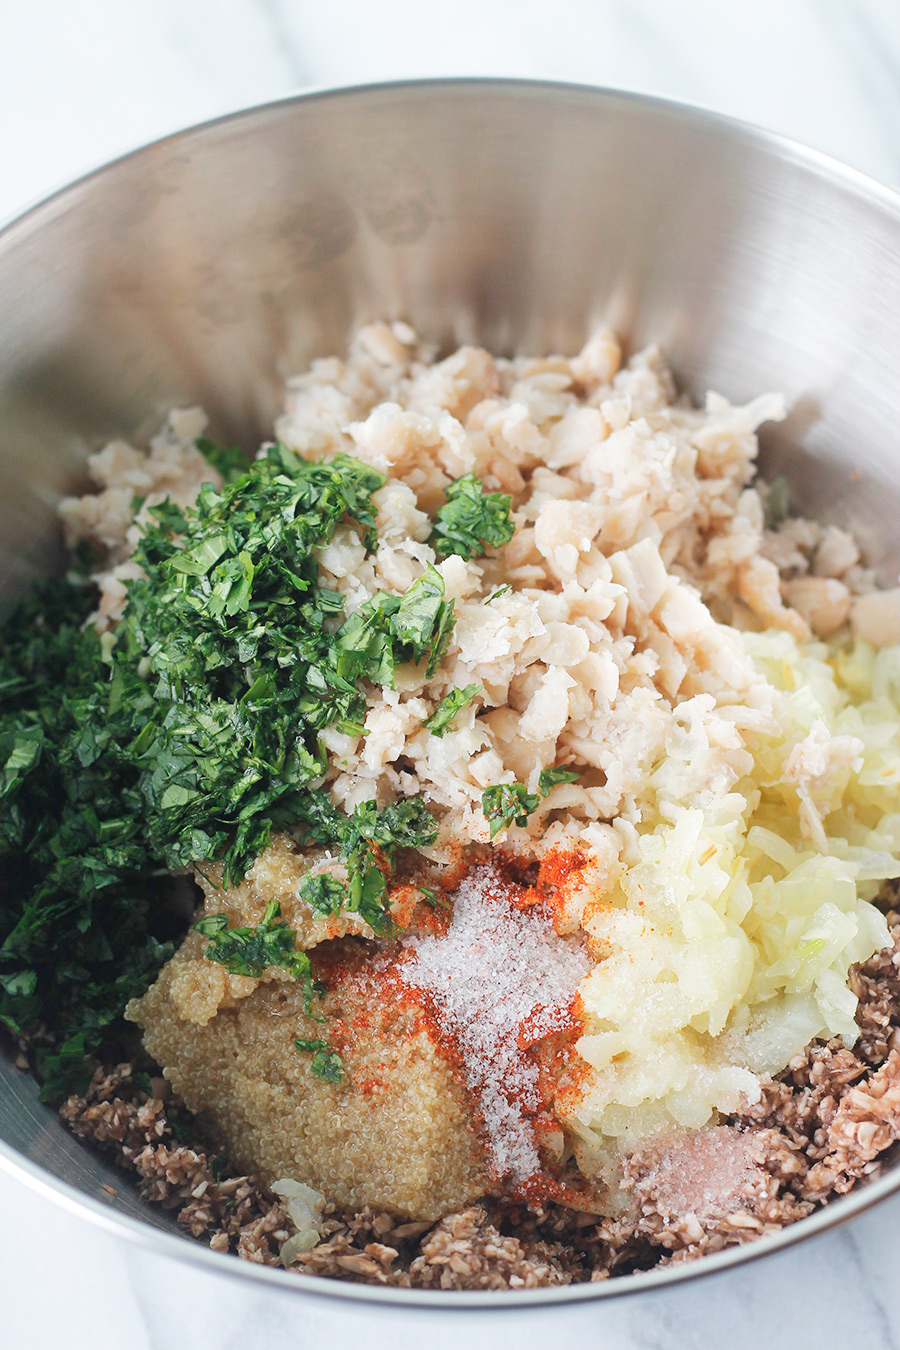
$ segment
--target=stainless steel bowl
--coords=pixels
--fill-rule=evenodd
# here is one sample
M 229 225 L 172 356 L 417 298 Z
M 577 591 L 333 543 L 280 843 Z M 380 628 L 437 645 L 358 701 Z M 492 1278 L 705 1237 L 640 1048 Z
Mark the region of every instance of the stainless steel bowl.
M 56 501 L 80 483 L 85 454 L 112 435 L 142 438 L 173 403 L 203 402 L 217 436 L 254 446 L 269 432 L 285 378 L 314 356 L 341 350 L 355 325 L 376 317 L 403 317 L 444 345 L 472 339 L 502 352 L 576 349 L 597 320 L 610 320 L 632 347 L 656 339 L 667 351 L 683 387 L 698 396 L 711 387 L 737 400 L 771 388 L 784 391 L 794 411 L 764 447 L 808 513 L 856 528 L 887 576 L 900 568 L 900 435 L 900 197 L 819 155 L 735 122 L 659 100 L 566 85 L 468 80 L 385 85 L 310 94 L 224 118 L 146 147 L 65 188 L 0 233 L 0 552 L 4 595 L 16 594 L 59 560 Z M 691 1265 L 596 1285 L 530 1292 L 454 1294 L 374 1289 L 288 1275 L 218 1255 L 178 1234 L 173 1221 L 122 1185 L 122 1175 L 79 1144 L 38 1100 L 33 1080 L 0 1057 L 0 1164 L 61 1203 L 122 1235 L 221 1272 L 335 1299 L 461 1307 L 564 1303 L 634 1294 L 746 1261 L 839 1222 L 900 1187 L 900 1166 L 781 1234 Z

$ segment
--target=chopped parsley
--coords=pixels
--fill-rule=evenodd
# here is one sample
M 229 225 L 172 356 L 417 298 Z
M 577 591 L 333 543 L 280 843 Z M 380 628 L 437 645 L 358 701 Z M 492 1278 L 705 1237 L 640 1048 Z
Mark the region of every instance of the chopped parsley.
M 406 662 L 419 663 L 427 654 L 426 677 L 430 678 L 438 667 L 450 641 L 454 619 L 454 601 L 444 601 L 444 577 L 430 564 L 423 574 L 403 596 L 379 592 L 363 604 L 341 627 L 335 643 L 334 662 L 338 677 L 350 683 L 362 677 L 382 686 L 393 687 L 395 665 Z
M 482 555 L 487 547 L 500 548 L 512 539 L 516 528 L 510 516 L 511 496 L 501 493 L 483 493 L 481 479 L 470 473 L 449 484 L 445 490 L 446 503 L 439 509 L 430 541 L 439 557 L 454 555 L 467 559 Z
M 568 769 L 563 767 L 556 767 L 542 770 L 539 777 L 539 789 L 540 795 L 546 797 L 554 786 L 565 783 L 576 782 L 581 776 L 580 771 Z
M 39 1047 L 35 1055 L 35 1065 L 41 1080 L 40 1101 L 52 1103 L 62 1100 L 73 1093 L 83 1090 L 86 1084 L 85 1061 L 89 1043 L 82 1029 L 67 1038 L 52 1051 Z
M 131 1082 L 136 1088 L 145 1093 L 148 1097 L 152 1097 L 153 1093 L 152 1084 L 149 1074 L 145 1071 L 134 1070 L 131 1075 Z
M 425 902 L 434 909 L 450 910 L 453 908 L 452 901 L 442 892 L 435 891 L 434 889 L 423 885 L 418 885 L 417 888 L 422 895 Z
M 347 886 L 341 879 L 326 873 L 319 874 L 307 874 L 299 884 L 298 893 L 310 906 L 315 913 L 322 916 L 334 916 L 341 910 L 347 898 Z
M 196 1120 L 186 1112 L 181 1112 L 177 1110 L 167 1109 L 166 1117 L 170 1130 L 177 1143 L 190 1147 L 197 1142 L 197 1131 Z
M 510 585 L 504 584 L 495 590 L 484 600 L 483 604 L 490 604 L 495 600 L 511 590 Z
M 232 482 L 248 471 L 250 463 L 244 451 L 237 447 L 219 447 L 206 438 L 200 438 L 195 443 L 197 448 L 208 462 L 220 475 L 224 483 Z
M 423 727 L 439 738 L 443 737 L 456 715 L 482 692 L 482 688 L 477 682 L 462 688 L 455 688 L 440 701 L 433 714 L 422 723 Z
M 311 969 L 308 955 L 296 949 L 296 934 L 282 918 L 279 903 L 273 899 L 268 903 L 262 920 L 254 927 L 228 927 L 229 916 L 225 913 L 208 915 L 195 922 L 194 929 L 209 939 L 205 954 L 207 958 L 223 966 L 230 974 L 259 978 L 271 967 L 277 967 L 304 981 L 311 981 Z
M 220 1153 L 209 1158 L 208 1165 L 210 1171 L 216 1183 L 220 1183 L 225 1179 L 230 1168 L 230 1163 L 228 1157 L 225 1153 Z
M 491 840 L 501 831 L 513 823 L 520 826 L 527 824 L 528 815 L 537 807 L 540 798 L 535 794 L 529 794 L 520 782 L 509 784 L 499 784 L 486 788 L 482 795 L 482 806 L 483 814 L 490 824 L 490 834 Z
M 209 857 L 224 857 L 226 886 L 240 877 L 269 841 L 271 828 L 290 825 L 309 786 L 326 770 L 317 732 L 329 725 L 357 724 L 365 704 L 356 684 L 339 669 L 330 623 L 339 609 L 339 597 L 317 588 L 318 570 L 312 551 L 328 542 L 345 516 L 357 522 L 373 543 L 374 518 L 371 494 L 383 481 L 381 474 L 343 454 L 326 463 L 307 463 L 280 444 L 220 493 L 204 486 L 194 508 L 154 507 L 155 523 L 146 530 L 134 557 L 146 574 L 129 585 L 128 603 L 112 653 L 111 709 L 127 708 L 135 733 L 126 751 L 138 768 L 148 848 L 171 868 Z
M 254 927 L 228 927 L 228 914 L 220 913 L 205 916 L 193 925 L 194 929 L 209 939 L 205 952 L 206 958 L 221 965 L 231 974 L 259 978 L 271 967 L 281 968 L 303 984 L 306 1011 L 310 1014 L 313 999 L 321 996 L 324 990 L 313 978 L 310 960 L 306 953 L 296 949 L 296 934 L 281 917 L 280 905 L 273 899 L 267 905 L 263 919 Z
M 96 592 L 75 580 L 46 582 L 14 610 L 0 633 L 0 1020 L 16 1034 L 38 1021 L 56 1032 L 56 1046 L 42 1045 L 34 1056 L 45 1100 L 54 1101 L 87 1086 L 83 1058 L 102 1044 L 129 999 L 142 994 L 173 950 L 165 922 L 149 923 L 161 910 L 157 867 L 149 862 L 140 835 L 140 798 L 134 787 L 134 774 L 107 749 L 115 733 L 108 716 L 108 676 L 97 631 L 81 626 L 96 603 Z
M 343 1061 L 337 1052 L 332 1051 L 327 1041 L 319 1039 L 296 1039 L 294 1045 L 299 1051 L 312 1054 L 311 1072 L 316 1077 L 328 1083 L 337 1084 L 341 1082 L 344 1069 Z
M 114 633 L 100 635 L 84 622 L 96 605 L 96 590 L 81 579 L 50 583 L 18 607 L 0 631 L 0 1020 L 18 1034 L 42 1022 L 53 1030 L 57 1044 L 36 1057 L 48 1100 L 84 1085 L 84 1056 L 95 1053 L 113 1031 L 127 1000 L 145 992 L 181 934 L 176 917 L 164 918 L 171 871 L 206 859 L 222 859 L 225 886 L 238 882 L 275 830 L 301 824 L 312 837 L 338 844 L 347 867 L 346 903 L 381 932 L 390 927 L 385 911 L 393 848 L 433 840 L 437 828 L 419 802 L 403 802 L 378 813 L 370 803 L 346 818 L 319 786 L 327 765 L 318 734 L 328 726 L 359 733 L 366 706 L 360 678 L 390 685 L 397 662 L 424 661 L 431 675 L 447 649 L 455 619 L 440 574 L 432 567 L 403 596 L 379 595 L 342 623 L 342 596 L 319 585 L 316 554 L 343 520 L 354 524 L 369 549 L 376 544 L 373 493 L 385 481 L 380 473 L 346 455 L 311 464 L 280 444 L 252 463 L 203 443 L 200 448 L 226 480 L 220 492 L 207 483 L 191 508 L 166 501 L 151 509 L 134 557 L 143 575 L 129 583 L 125 613 Z M 252 968 L 272 953 L 303 967 L 290 931 L 272 915 L 241 943 L 227 927 L 209 932 L 210 949 Z M 334 910 L 336 889 L 321 881 L 313 896 L 317 906 Z
M 338 847 L 347 870 L 347 883 L 333 877 L 306 877 L 301 884 L 300 893 L 318 914 L 334 914 L 340 910 L 359 914 L 379 936 L 389 936 L 394 930 L 387 912 L 388 896 L 396 847 L 421 849 L 433 843 L 437 836 L 437 824 L 419 798 L 401 799 L 378 812 L 374 801 L 360 804 L 349 818 L 337 810 L 325 794 L 320 793 L 310 798 L 300 821 L 310 837 L 320 843 Z
M 490 834 L 491 840 L 502 830 L 514 823 L 519 826 L 526 826 L 528 817 L 537 807 L 541 797 L 546 797 L 555 785 L 576 780 L 581 776 L 578 771 L 560 767 L 542 770 L 539 777 L 539 794 L 529 794 L 523 784 L 519 783 L 494 785 L 484 790 L 482 797 L 482 812 L 490 824 Z

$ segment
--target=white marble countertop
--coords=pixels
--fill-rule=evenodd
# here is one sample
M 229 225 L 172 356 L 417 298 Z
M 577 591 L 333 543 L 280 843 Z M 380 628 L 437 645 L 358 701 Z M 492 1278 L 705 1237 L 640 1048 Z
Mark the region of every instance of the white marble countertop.
M 439 7 L 411 0 L 43 0 L 0 5 L 0 218 L 89 167 L 179 126 L 311 85 L 430 75 L 479 74 L 561 78 L 642 90 L 699 103 L 797 137 L 894 184 L 900 184 L 900 4 L 889 0 L 573 0 L 457 0 Z M 874 1350 L 900 1346 L 900 1196 L 844 1227 L 773 1258 L 670 1292 L 568 1310 L 479 1315 L 350 1310 L 266 1291 L 147 1255 L 68 1215 L 0 1173 L 0 1345 L 11 1350 L 128 1346 L 130 1350 L 250 1350 L 269 1345 L 403 1347 L 425 1341 L 436 1350 L 465 1338 L 476 1350 L 502 1339 L 530 1345 L 666 1348 L 842 1346 L 857 1343 Z

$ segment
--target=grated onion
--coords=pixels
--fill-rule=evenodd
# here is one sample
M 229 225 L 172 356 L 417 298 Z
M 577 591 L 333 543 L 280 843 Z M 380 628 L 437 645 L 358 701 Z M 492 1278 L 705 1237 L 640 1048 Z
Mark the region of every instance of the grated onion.
M 297 1255 L 310 1250 L 318 1244 L 321 1234 L 321 1214 L 326 1200 L 322 1194 L 306 1184 L 289 1178 L 282 1178 L 272 1184 L 271 1191 L 285 1202 L 285 1207 L 297 1230 L 280 1248 L 280 1258 L 284 1266 L 288 1267 Z

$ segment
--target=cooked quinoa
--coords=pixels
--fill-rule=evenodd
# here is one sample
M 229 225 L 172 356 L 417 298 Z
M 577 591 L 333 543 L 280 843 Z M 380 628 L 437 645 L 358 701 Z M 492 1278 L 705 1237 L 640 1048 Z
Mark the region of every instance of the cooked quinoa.
M 681 398 L 655 347 L 623 363 L 616 336 L 602 329 L 576 357 L 503 359 L 467 346 L 440 362 L 405 324 L 373 324 L 357 333 L 347 359 L 324 358 L 290 384 L 275 448 L 260 451 L 260 480 L 282 494 L 314 463 L 332 469 L 349 505 L 321 529 L 304 570 L 278 574 L 319 607 L 310 643 L 333 640 L 340 655 L 322 676 L 312 656 L 296 732 L 307 757 L 300 793 L 269 794 L 271 822 L 238 814 L 208 855 L 212 825 L 185 825 L 173 856 L 197 887 L 196 925 L 126 1011 L 161 1079 L 132 1079 L 129 1065 L 97 1069 L 88 1094 L 69 1097 L 62 1112 L 76 1131 L 111 1147 L 194 1236 L 253 1259 L 360 1281 L 447 1288 L 521 1287 L 599 1278 L 699 1255 L 785 1226 L 876 1169 L 900 1126 L 896 915 L 880 900 L 899 873 L 900 591 L 877 591 L 849 534 L 787 514 L 784 485 L 756 481 L 757 428 L 786 411 L 773 393 L 738 407 L 711 393 L 700 410 Z M 169 599 L 227 615 L 248 611 L 254 573 L 233 458 L 209 454 L 201 409 L 176 410 L 148 452 L 114 442 L 88 463 L 97 490 L 61 505 L 70 545 L 93 553 L 97 604 L 87 623 L 115 666 L 126 634 L 139 680 L 179 667 L 137 618 L 156 551 L 177 581 Z M 265 705 L 293 657 L 283 646 L 269 672 L 252 659 L 261 639 L 248 622 L 234 650 L 247 653 L 246 697 Z M 144 798 L 188 809 L 197 791 L 170 771 Z M 315 701 L 326 686 L 343 711 L 323 715 Z

